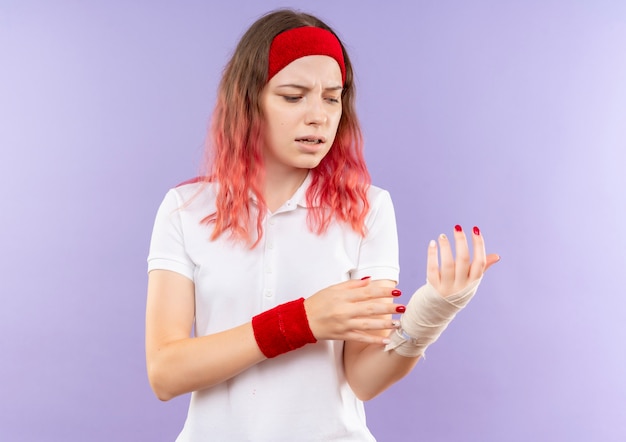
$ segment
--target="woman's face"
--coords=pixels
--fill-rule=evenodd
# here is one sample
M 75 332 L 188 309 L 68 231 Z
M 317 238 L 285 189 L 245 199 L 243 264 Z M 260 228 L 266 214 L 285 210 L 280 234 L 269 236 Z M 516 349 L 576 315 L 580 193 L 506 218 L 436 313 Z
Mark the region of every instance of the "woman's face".
M 342 91 L 342 76 L 338 63 L 331 57 L 320 55 L 314 55 L 298 58 L 276 74 L 262 90 L 261 103 L 264 117 L 263 136 L 264 157 L 267 173 L 289 173 L 299 169 L 303 171 L 316 167 L 328 152 L 333 144 L 342 113 L 341 95 Z

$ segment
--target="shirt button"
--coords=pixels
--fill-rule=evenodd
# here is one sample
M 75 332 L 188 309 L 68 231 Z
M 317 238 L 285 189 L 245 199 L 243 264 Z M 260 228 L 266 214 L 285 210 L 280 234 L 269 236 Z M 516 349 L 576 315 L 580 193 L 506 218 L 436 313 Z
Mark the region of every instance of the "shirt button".
M 266 267 L 266 273 L 270 274 L 271 272 L 272 274 L 272 270 L 269 266 L 267 269 Z
M 274 244 L 272 243 L 268 243 L 268 249 L 272 249 L 274 248 Z
M 269 220 L 269 224 L 271 225 L 275 225 L 276 222 L 273 218 Z
M 272 291 L 270 290 L 266 290 L 265 292 L 265 296 L 268 297 L 272 297 Z

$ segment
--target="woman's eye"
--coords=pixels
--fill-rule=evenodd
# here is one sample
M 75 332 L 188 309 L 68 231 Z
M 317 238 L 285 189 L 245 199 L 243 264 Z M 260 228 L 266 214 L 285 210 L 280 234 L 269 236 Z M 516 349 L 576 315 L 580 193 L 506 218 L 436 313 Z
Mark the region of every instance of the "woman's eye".
M 294 103 L 298 102 L 301 98 L 300 96 L 283 96 L 284 100 L 290 103 Z
M 331 103 L 340 103 L 340 99 L 339 98 L 331 97 L 327 97 L 326 100 Z

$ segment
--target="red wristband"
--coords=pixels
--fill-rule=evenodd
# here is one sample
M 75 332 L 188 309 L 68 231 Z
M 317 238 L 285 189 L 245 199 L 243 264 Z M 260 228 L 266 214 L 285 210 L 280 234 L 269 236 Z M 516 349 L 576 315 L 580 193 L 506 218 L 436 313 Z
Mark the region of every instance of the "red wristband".
M 252 318 L 252 325 L 255 338 L 260 349 L 266 357 L 271 358 L 301 347 L 308 343 L 315 343 L 317 340 L 310 329 L 304 305 L 304 297 L 299 299 L 282 304 L 258 315 Z

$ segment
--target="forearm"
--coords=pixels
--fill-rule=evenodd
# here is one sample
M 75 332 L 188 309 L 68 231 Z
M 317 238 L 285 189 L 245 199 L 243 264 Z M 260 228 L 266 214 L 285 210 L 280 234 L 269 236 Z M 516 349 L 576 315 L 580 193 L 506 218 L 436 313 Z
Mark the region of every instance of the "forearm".
M 348 381 L 358 397 L 364 400 L 371 399 L 402 378 L 411 371 L 428 346 L 435 341 L 460 309 L 468 303 L 475 293 L 480 279 L 468 284 L 463 290 L 444 298 L 429 283 L 419 288 L 411 298 L 406 311 L 401 318 L 401 332 L 393 331 L 389 336 L 390 342 L 386 347 L 375 345 L 365 346 L 357 343 L 346 342 L 344 352 L 344 365 Z
M 316 341 L 308 325 L 303 298 L 282 304 L 255 316 L 248 323 L 220 332 L 197 338 L 189 338 L 195 313 L 194 285 L 191 280 L 175 272 L 154 269 L 149 275 L 146 315 L 146 355 L 148 374 L 151 386 L 159 399 L 168 400 L 181 394 L 208 388 L 225 381 L 267 358 L 271 358 Z
M 381 393 L 408 374 L 417 362 L 419 358 L 409 358 L 403 357 L 394 352 L 386 352 L 383 344 L 370 344 L 353 341 L 345 341 L 343 359 L 346 378 L 358 398 L 365 401 L 373 398 Z M 395 288 L 395 281 L 385 280 L 377 280 L 370 283 L 374 286 Z M 385 338 L 390 335 L 389 331 L 381 330 L 370 333 Z M 393 318 L 390 314 L 382 317 L 390 320 Z
M 218 333 L 202 337 L 180 339 L 165 343 L 151 352 L 148 358 L 148 372 L 150 383 L 157 397 L 162 400 L 168 400 L 179 395 L 194 391 L 208 388 L 230 379 L 248 368 L 266 359 L 256 343 L 251 324 L 246 324 Z
M 419 357 L 405 357 L 398 354 L 394 351 L 384 351 L 384 345 L 372 344 L 366 345 L 354 342 L 346 342 L 344 349 L 344 364 L 346 376 L 348 382 L 358 398 L 364 401 L 372 399 L 408 374 L 418 361 Z

